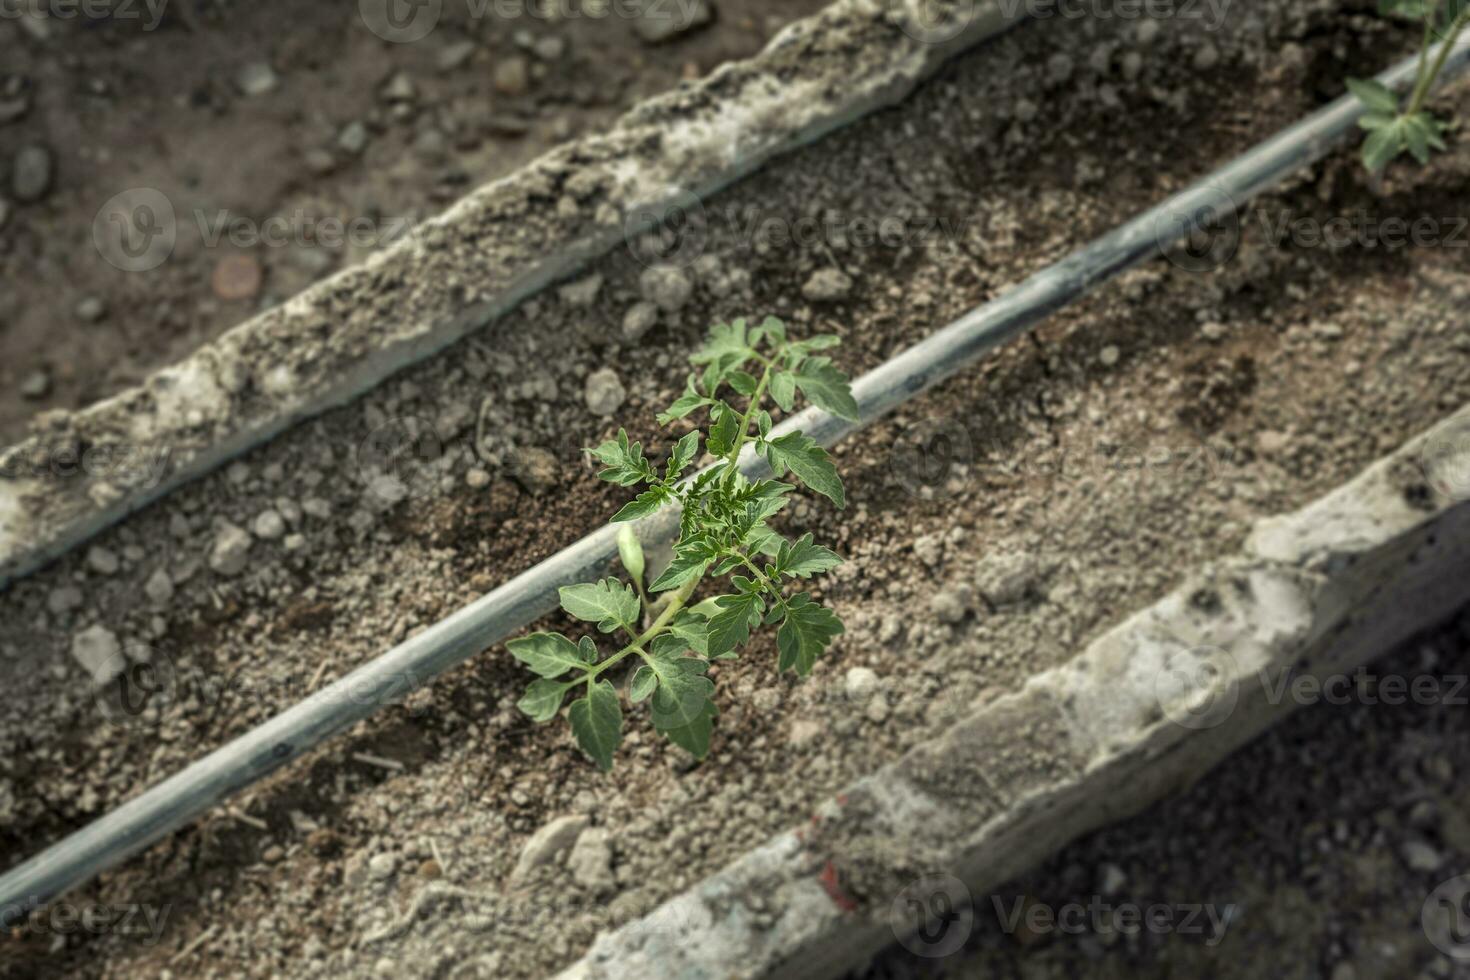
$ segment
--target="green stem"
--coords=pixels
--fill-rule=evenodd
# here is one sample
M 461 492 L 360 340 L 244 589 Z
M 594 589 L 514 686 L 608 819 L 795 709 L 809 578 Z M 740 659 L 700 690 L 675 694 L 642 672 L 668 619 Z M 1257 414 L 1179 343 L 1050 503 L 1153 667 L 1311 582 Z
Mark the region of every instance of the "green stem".
M 589 686 L 594 683 L 598 676 L 631 654 L 636 653 L 646 657 L 645 646 L 665 631 L 672 620 L 684 607 L 702 579 L 702 575 L 680 587 L 674 594 L 668 605 L 649 628 L 611 657 L 588 669 L 586 676 Z
M 745 412 L 741 418 L 740 429 L 733 446 L 726 458 L 727 468 L 721 479 L 723 485 L 728 487 L 732 483 L 737 467 L 737 462 L 741 451 L 748 438 L 750 423 L 759 410 L 771 378 L 774 365 L 768 361 L 756 388 L 749 401 Z
M 784 603 L 781 589 L 777 583 L 773 583 L 750 557 L 740 550 L 732 548 L 728 553 L 733 557 L 737 558 L 754 574 L 757 579 L 771 594 L 777 598 L 778 603 Z
M 1459 35 L 1470 21 L 1470 8 L 1467 8 L 1457 15 L 1446 32 L 1447 37 L 1442 43 L 1427 77 L 1422 78 L 1417 86 L 1407 114 L 1411 116 L 1419 111 L 1428 95 L 1434 81 L 1440 74 L 1451 50 L 1456 44 Z

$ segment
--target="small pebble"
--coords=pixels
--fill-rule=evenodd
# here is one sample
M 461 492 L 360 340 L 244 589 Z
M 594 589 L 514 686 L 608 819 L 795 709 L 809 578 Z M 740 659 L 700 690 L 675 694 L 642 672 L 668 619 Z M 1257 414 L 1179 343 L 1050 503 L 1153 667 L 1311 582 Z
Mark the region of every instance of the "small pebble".
M 232 524 L 225 524 L 216 537 L 209 555 L 209 565 L 216 573 L 225 576 L 239 575 L 246 568 L 252 540 L 249 534 L 241 528 Z
M 227 301 L 239 301 L 251 299 L 259 293 L 263 276 L 259 263 L 250 255 L 232 254 L 224 257 L 216 264 L 211 281 L 213 291 L 219 299 Z
M 89 323 L 99 322 L 106 315 L 106 308 L 104 302 L 99 298 L 94 296 L 85 298 L 79 302 L 76 308 L 77 316 L 82 320 Z
M 853 283 L 852 279 L 840 270 L 833 268 L 825 268 L 817 271 L 810 276 L 802 288 L 802 294 L 807 300 L 815 302 L 827 302 L 839 300 L 847 296 L 851 290 Z
M 875 671 L 867 667 L 857 666 L 849 669 L 846 673 L 844 680 L 844 690 L 849 699 L 855 701 L 865 701 L 873 696 L 877 692 L 879 684 L 879 678 Z
M 693 286 L 684 270 L 676 266 L 668 265 L 656 265 L 644 270 L 640 277 L 640 291 L 645 300 L 654 304 L 661 310 L 667 313 L 677 313 L 689 300 L 692 294 Z
M 529 67 L 525 58 L 513 56 L 498 63 L 494 69 L 493 78 L 495 89 L 504 95 L 517 96 L 524 94 L 529 89 Z
M 256 536 L 268 540 L 273 540 L 282 537 L 286 532 L 286 525 L 281 515 L 273 509 L 267 509 L 257 516 L 252 527 Z
M 145 594 L 150 601 L 158 605 L 163 605 L 169 602 L 174 594 L 174 585 L 171 578 L 165 569 L 159 568 L 152 573 L 145 583 L 144 588 Z
M 1109 367 L 1116 365 L 1120 359 L 1120 352 L 1117 346 L 1109 345 L 1103 348 L 1099 354 L 1099 362 L 1103 365 Z
M 279 77 L 268 63 L 257 62 L 245 65 L 236 75 L 236 86 L 242 94 L 248 97 L 258 97 L 269 93 L 279 86 Z
M 588 408 L 594 414 L 602 416 L 611 416 L 621 407 L 626 398 L 626 389 L 617 374 L 610 368 L 603 368 L 589 375 L 586 383 L 585 396 Z
M 15 155 L 12 174 L 12 194 L 20 203 L 37 203 L 46 197 L 53 185 L 55 165 L 54 156 L 47 147 L 36 144 L 21 147 Z
M 109 576 L 114 574 L 120 569 L 120 561 L 117 555 L 109 549 L 99 546 L 94 546 L 87 552 L 87 562 L 90 568 L 99 574 Z
M 71 646 L 71 655 L 89 674 L 97 686 L 105 685 L 122 673 L 126 666 L 126 660 L 122 655 L 121 646 L 116 635 L 100 625 L 95 625 L 76 635 Z
M 33 400 L 44 398 L 51 391 L 51 379 L 48 371 L 44 367 L 31 371 L 20 384 L 20 394 L 25 398 Z

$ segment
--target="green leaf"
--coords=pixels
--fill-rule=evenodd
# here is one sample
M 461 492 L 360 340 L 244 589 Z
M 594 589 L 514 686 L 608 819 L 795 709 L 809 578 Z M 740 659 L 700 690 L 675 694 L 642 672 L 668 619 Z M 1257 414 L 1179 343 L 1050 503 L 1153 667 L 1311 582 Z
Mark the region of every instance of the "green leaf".
M 758 624 L 759 617 L 764 610 L 764 604 L 756 593 L 716 597 L 716 601 L 719 611 L 708 620 L 708 651 L 710 656 L 715 657 L 743 645 L 748 641 L 753 617 Z
M 828 609 L 812 601 L 805 593 L 792 597 L 787 603 L 787 617 L 777 635 L 779 653 L 778 670 L 794 669 L 799 676 L 809 675 L 817 658 L 844 629 L 840 619 Z
M 695 382 L 696 375 L 691 373 L 687 377 L 685 393 L 671 405 L 667 411 L 657 415 L 657 420 L 660 425 L 666 426 L 678 419 L 683 418 L 699 408 L 715 404 L 714 400 L 701 394 L 696 387 Z
M 610 519 L 610 523 L 622 523 L 637 520 L 656 512 L 672 495 L 665 487 L 655 486 L 641 493 L 623 507 Z
M 658 681 L 657 675 L 647 664 L 639 666 L 630 683 L 629 696 L 632 703 L 639 703 L 651 696 L 657 687 Z
M 658 684 L 652 698 L 651 719 L 657 729 L 680 728 L 694 724 L 703 716 L 714 690 L 714 684 L 705 675 L 709 665 L 702 659 L 667 654 L 648 658 L 646 665 L 657 677 Z
M 711 328 L 706 346 L 690 357 L 691 364 L 706 365 L 703 379 L 706 390 L 713 394 L 720 383 L 728 378 L 731 373 L 741 368 L 755 353 L 750 345 L 744 318 L 735 320 L 728 324 L 716 324 Z
M 562 587 L 559 591 L 561 606 L 567 613 L 580 620 L 597 623 L 601 632 L 610 633 L 621 627 L 632 631 L 638 619 L 641 604 L 637 594 L 632 588 L 608 577 L 598 582 Z
M 1370 131 L 1392 126 L 1396 120 L 1395 116 L 1383 113 L 1369 112 L 1359 118 L 1358 124 L 1361 129 Z
M 697 455 L 700 441 L 700 435 L 698 430 L 687 434 L 676 443 L 666 467 L 665 481 L 671 483 L 679 477 Z
M 788 468 L 812 490 L 831 499 L 839 509 L 845 508 L 845 492 L 840 479 L 827 453 L 816 445 L 815 441 L 798 432 L 765 442 L 766 456 L 778 478 Z
M 644 551 L 636 534 L 630 526 L 625 526 L 619 529 L 617 540 L 620 560 L 636 586 L 642 584 L 646 566 Z
M 540 679 L 531 683 L 517 705 L 519 709 L 537 723 L 543 723 L 553 719 L 560 709 L 567 691 L 580 681 L 564 683 L 546 679 Z
M 794 374 L 788 371 L 779 371 L 772 374 L 768 389 L 774 401 L 785 411 L 789 412 L 794 408 L 796 391 L 796 380 Z
M 717 456 L 727 455 L 733 448 L 738 437 L 740 426 L 740 414 L 727 405 L 720 403 L 713 411 L 716 418 L 706 440 L 706 447 L 709 452 Z
M 768 316 L 761 324 L 751 330 L 750 335 L 750 344 L 755 345 L 767 339 L 778 345 L 785 343 L 787 335 L 784 322 L 773 316 Z
M 1375 79 L 1361 79 L 1349 77 L 1346 81 L 1347 88 L 1361 103 L 1371 111 L 1392 114 L 1398 113 L 1399 97 L 1391 90 Z
M 651 464 L 643 457 L 641 444 L 630 442 L 625 430 L 620 428 L 617 439 L 607 441 L 592 449 L 584 450 L 606 466 L 598 475 L 600 479 L 626 486 L 655 479 Z
M 757 524 L 747 534 L 743 543 L 748 550 L 773 558 L 779 554 L 782 548 L 787 546 L 791 543 L 781 535 L 763 524 Z
M 1393 126 L 1371 132 L 1364 142 L 1362 149 L 1362 160 L 1367 169 L 1372 173 L 1382 169 L 1405 149 L 1400 126 L 1396 120 Z
M 683 610 L 669 626 L 670 633 L 686 644 L 697 653 L 708 656 L 708 624 L 705 618 L 691 610 Z
M 730 372 L 727 381 L 736 392 L 747 397 L 753 396 L 759 385 L 759 383 L 755 377 L 741 370 Z
M 795 384 L 811 401 L 824 410 L 840 418 L 855 422 L 859 421 L 859 409 L 853 397 L 848 377 L 833 366 L 829 358 L 808 358 L 792 376 Z
M 1409 151 L 1419 163 L 1424 164 L 1428 162 L 1430 157 L 1430 151 L 1428 139 L 1429 132 L 1417 115 L 1406 117 L 1404 123 L 1404 141 Z
M 718 714 L 712 702 L 706 702 L 704 713 L 699 719 L 687 726 L 680 728 L 666 728 L 662 731 L 669 740 L 692 754 L 696 759 L 703 760 L 707 755 L 711 744 L 713 723 Z
M 659 592 L 678 587 L 702 575 L 715 556 L 706 543 L 697 541 L 679 545 L 671 562 L 649 587 L 651 592 Z
M 782 545 L 776 557 L 775 565 L 779 573 L 793 578 L 808 578 L 842 564 L 843 559 L 834 552 L 822 546 L 815 544 L 813 534 L 807 533 L 795 542 L 788 542 Z
M 578 646 L 568 639 L 558 634 L 540 632 L 509 641 L 507 647 L 514 657 L 524 663 L 534 672 L 544 678 L 557 678 L 571 669 L 586 669 L 579 655 Z
M 607 680 L 599 680 L 591 685 L 587 696 L 573 702 L 569 710 L 569 718 L 575 738 L 582 749 L 605 772 L 612 768 L 614 754 L 622 739 L 622 714 L 617 691 Z

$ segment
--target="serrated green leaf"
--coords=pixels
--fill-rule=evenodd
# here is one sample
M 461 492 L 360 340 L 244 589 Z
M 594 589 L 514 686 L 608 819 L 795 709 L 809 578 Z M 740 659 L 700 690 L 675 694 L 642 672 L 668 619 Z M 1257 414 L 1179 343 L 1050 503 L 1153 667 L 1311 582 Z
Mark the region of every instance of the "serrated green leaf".
M 715 556 L 708 546 L 702 542 L 692 542 L 678 547 L 671 562 L 649 587 L 651 592 L 660 592 L 680 586 L 702 575 Z
M 773 373 L 767 389 L 776 403 L 784 411 L 790 412 L 794 407 L 796 391 L 796 381 L 793 372 L 782 370 Z
M 763 524 L 757 524 L 747 534 L 743 543 L 745 548 L 749 551 L 773 558 L 780 553 L 781 548 L 789 544 L 788 539 Z
M 698 453 L 700 441 L 700 434 L 697 430 L 687 434 L 676 443 L 666 467 L 665 481 L 671 483 L 679 478 Z
M 830 358 L 820 357 L 807 359 L 797 371 L 791 375 L 796 386 L 809 399 L 820 408 L 840 418 L 855 422 L 859 421 L 859 410 L 851 391 L 849 380 L 846 375 L 833 366 Z
M 773 426 L 773 420 L 769 412 L 762 410 L 756 414 L 757 431 L 763 439 L 768 436 Z
M 569 718 L 575 738 L 582 749 L 605 772 L 612 768 L 614 754 L 622 738 L 622 713 L 617 691 L 607 680 L 598 680 L 591 687 L 587 696 L 574 701 L 569 710 Z
M 1361 79 L 1349 77 L 1346 81 L 1347 89 L 1370 111 L 1392 114 L 1398 113 L 1399 97 L 1391 90 L 1375 79 Z
M 683 418 L 699 408 L 715 404 L 714 400 L 701 394 L 696 387 L 695 381 L 696 375 L 692 373 L 688 375 L 684 394 L 672 404 L 666 412 L 658 414 L 656 418 L 659 424 L 665 426 L 678 419 Z
M 717 597 L 716 602 L 719 611 L 708 620 L 708 651 L 710 656 L 715 657 L 742 645 L 748 641 L 752 624 L 752 616 L 758 623 L 760 614 L 764 611 L 764 604 L 758 595 L 750 593 Z
M 629 696 L 632 703 L 639 703 L 651 696 L 657 687 L 658 681 L 657 674 L 646 664 L 640 666 L 631 680 L 629 690 Z
M 775 567 L 780 574 L 796 578 L 809 578 L 842 564 L 843 559 L 834 552 L 814 543 L 814 535 L 807 533 L 797 540 L 783 545 L 776 556 Z
M 638 595 L 632 588 L 608 577 L 596 583 L 588 583 L 562 587 L 559 591 L 561 606 L 567 613 L 580 620 L 597 623 L 601 632 L 610 633 L 621 627 L 632 631 L 637 622 L 641 606 Z
M 809 675 L 818 657 L 844 629 L 840 619 L 828 609 L 812 601 L 805 593 L 792 597 L 787 603 L 787 616 L 777 636 L 779 652 L 778 670 L 794 669 L 799 676 Z
M 652 514 L 671 498 L 670 492 L 663 487 L 655 486 L 639 494 L 625 505 L 610 519 L 610 523 L 623 523 L 637 520 Z
M 845 508 L 845 492 L 840 479 L 827 453 L 816 445 L 815 441 L 798 432 L 765 442 L 767 459 L 778 477 L 788 468 L 810 489 L 831 499 L 839 509 Z
M 713 410 L 715 418 L 706 440 L 706 446 L 709 452 L 717 456 L 727 455 L 732 449 L 739 435 L 740 421 L 740 414 L 728 406 L 722 403 Z
M 646 666 L 657 675 L 658 684 L 652 698 L 650 718 L 657 729 L 680 728 L 693 724 L 703 716 L 715 686 L 705 675 L 709 665 L 702 659 L 680 656 L 655 656 L 648 659 Z
M 598 475 L 600 479 L 626 486 L 655 479 L 651 464 L 643 457 L 641 444 L 630 441 L 625 430 L 620 428 L 617 438 L 605 442 L 594 448 L 585 450 L 605 466 Z
M 785 343 L 787 335 L 784 322 L 773 316 L 768 316 L 761 324 L 751 330 L 749 342 L 753 345 L 758 344 L 763 340 L 768 339 L 777 345 Z
M 702 760 L 707 756 L 712 738 L 713 723 L 718 715 L 713 702 L 706 702 L 705 710 L 702 716 L 690 725 L 680 728 L 664 728 L 663 733 L 672 742 L 689 752 L 697 759 Z
M 620 561 L 636 586 L 642 584 L 646 566 L 645 554 L 636 533 L 629 525 L 619 529 L 617 539 Z
M 559 682 L 547 679 L 538 679 L 530 684 L 525 694 L 516 705 L 519 709 L 537 723 L 544 723 L 554 718 L 561 708 L 566 692 L 580 682 Z
M 507 648 L 513 656 L 543 678 L 557 678 L 571 669 L 586 669 L 578 653 L 578 645 L 558 634 L 540 632 L 506 642 Z
M 749 397 L 753 395 L 759 386 L 758 380 L 753 376 L 742 370 L 731 371 L 726 382 L 738 393 L 744 396 Z
M 676 617 L 669 627 L 671 633 L 699 654 L 708 656 L 708 624 L 705 618 L 691 610 L 685 610 Z

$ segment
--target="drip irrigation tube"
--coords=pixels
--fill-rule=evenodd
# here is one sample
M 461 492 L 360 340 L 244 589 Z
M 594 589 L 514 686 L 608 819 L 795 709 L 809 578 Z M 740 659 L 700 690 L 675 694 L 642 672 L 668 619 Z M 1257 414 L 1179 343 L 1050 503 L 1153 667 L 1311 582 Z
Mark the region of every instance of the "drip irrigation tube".
M 383 706 L 394 703 L 438 674 L 493 645 L 556 607 L 558 587 L 595 577 L 609 566 L 616 552 L 615 529 L 609 526 L 593 533 L 104 816 L 0 876 L 0 925 L 9 925 L 52 898 L 114 866 Z M 1363 108 L 1347 95 L 1260 144 L 1193 185 L 1041 271 L 858 379 L 852 389 L 863 421 L 854 424 L 811 408 L 786 421 L 777 431 L 801 430 L 827 446 L 965 368 L 987 351 L 1021 333 L 1115 275 L 1221 223 L 1227 240 L 1241 204 L 1305 165 L 1322 158 L 1354 128 Z M 643 521 L 638 528 L 644 540 L 671 537 L 677 514 L 666 510 Z M 1451 50 L 1440 79 L 1458 77 L 1470 63 L 1469 37 Z M 1377 77 L 1388 86 L 1401 87 L 1414 77 L 1418 58 L 1409 58 Z M 748 448 L 741 464 L 752 474 L 764 465 Z M 1190 250 L 1174 260 L 1209 259 Z

